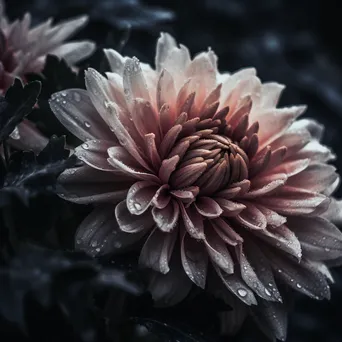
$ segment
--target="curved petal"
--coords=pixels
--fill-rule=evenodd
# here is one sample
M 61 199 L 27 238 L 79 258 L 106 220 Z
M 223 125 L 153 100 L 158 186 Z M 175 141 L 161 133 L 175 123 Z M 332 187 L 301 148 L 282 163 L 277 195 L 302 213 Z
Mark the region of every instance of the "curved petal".
M 123 232 L 119 229 L 115 218 L 113 205 L 104 205 L 93 210 L 90 215 L 86 217 L 77 230 L 75 240 L 75 245 L 76 249 L 84 251 L 92 256 L 98 256 L 108 254 L 121 252 L 142 238 L 144 232 L 137 234 L 128 234 Z
M 159 187 L 155 184 L 148 181 L 140 181 L 132 185 L 128 192 L 127 199 L 127 207 L 130 212 L 135 215 L 140 215 L 146 211 L 149 207 Z
M 113 146 L 113 142 L 109 141 L 101 140 L 89 140 L 76 148 L 74 152 L 77 157 L 88 165 L 97 169 L 104 171 L 113 171 L 117 170 L 108 162 L 108 154 L 107 149 Z
M 177 201 L 173 200 L 171 200 L 168 205 L 164 208 L 163 209 L 159 209 L 155 206 L 152 210 L 152 214 L 155 222 L 160 229 L 165 232 L 171 232 L 177 225 L 179 217 L 180 210 Z
M 183 220 L 184 226 L 186 230 L 194 239 L 198 239 L 199 240 L 204 239 L 204 229 L 203 220 L 201 216 L 193 206 L 191 206 L 187 208 L 186 209 L 184 205 L 180 200 L 178 203 L 180 207 Z
M 208 197 L 201 197 L 196 200 L 195 204 L 194 204 L 197 210 L 202 216 L 210 218 L 214 218 L 219 217 L 222 213 L 223 211 L 216 201 Z
M 82 89 L 70 89 L 53 94 L 49 102 L 52 111 L 53 111 L 57 118 L 70 132 L 83 141 L 97 139 L 109 140 L 115 142 L 116 138 L 97 111 L 92 102 L 87 91 Z
M 121 201 L 115 208 L 115 215 L 120 230 L 127 233 L 133 234 L 141 232 L 150 230 L 154 224 L 154 222 L 150 212 L 147 212 L 141 215 L 133 215 L 129 212 L 127 208 L 126 201 Z
M 267 222 L 266 218 L 260 210 L 254 205 L 250 203 L 248 203 L 245 208 L 240 214 L 235 217 L 236 221 L 238 222 L 245 227 L 246 227 L 253 230 L 263 230 L 267 227 Z
M 203 244 L 197 241 L 191 237 L 184 231 L 183 236 L 181 240 L 181 258 L 183 267 L 185 272 L 190 279 L 198 286 L 204 289 L 205 287 L 207 273 L 208 261 L 207 253 Z
M 165 274 L 170 272 L 169 263 L 177 236 L 177 231 L 173 231 L 172 233 L 165 233 L 157 228 L 155 228 L 147 239 L 141 251 L 139 259 L 139 264 Z

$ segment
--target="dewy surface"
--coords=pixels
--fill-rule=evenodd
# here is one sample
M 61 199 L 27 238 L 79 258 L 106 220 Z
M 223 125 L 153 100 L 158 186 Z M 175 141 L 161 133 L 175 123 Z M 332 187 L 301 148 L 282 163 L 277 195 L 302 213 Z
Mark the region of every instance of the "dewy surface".
M 332 152 L 320 143 L 324 128 L 313 120 L 299 118 L 306 106 L 275 108 L 284 86 L 276 83 L 261 83 L 254 69 L 244 69 L 232 74 L 218 72 L 216 55 L 211 50 L 201 53 L 192 60 L 186 47 L 177 44 L 169 34 L 162 34 L 157 44 L 156 70 L 134 58 L 123 57 L 114 50 L 105 50 L 112 70 L 104 77 L 92 68 L 85 73 L 86 90 L 70 89 L 54 94 L 50 102 L 51 108 L 59 120 L 84 143 L 75 149 L 75 153 L 84 165 L 67 171 L 60 176 L 61 197 L 77 203 L 94 203 L 97 207 L 80 225 L 76 238 L 76 246 L 94 256 L 124 251 L 127 247 L 144 241 L 139 261 L 141 265 L 152 269 L 149 288 L 158 305 L 172 305 L 182 300 L 188 293 L 192 283 L 203 288 L 207 286 L 238 310 L 246 311 L 247 307 L 267 321 L 272 333 L 279 339 L 286 339 L 286 316 L 278 283 L 284 283 L 296 290 L 316 299 L 330 298 L 328 280 L 332 280 L 325 261 L 341 258 L 342 240 L 340 231 L 333 225 L 340 203 L 331 196 L 340 182 L 334 167 L 326 163 L 334 159 Z

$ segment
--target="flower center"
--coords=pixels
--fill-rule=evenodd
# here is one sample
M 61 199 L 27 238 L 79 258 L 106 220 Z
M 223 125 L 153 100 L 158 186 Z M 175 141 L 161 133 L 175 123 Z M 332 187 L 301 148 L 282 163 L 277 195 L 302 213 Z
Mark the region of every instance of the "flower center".
M 183 190 L 190 187 L 196 188 L 195 192 L 202 196 L 212 195 L 216 192 L 225 189 L 231 184 L 247 179 L 249 174 L 249 157 L 244 148 L 246 146 L 246 140 L 251 140 L 246 136 L 247 128 L 242 129 L 238 127 L 233 128 L 225 122 L 228 111 L 218 119 L 214 117 L 207 119 L 198 118 L 195 126 L 195 130 L 192 134 L 182 138 L 176 143 L 174 148 L 169 157 L 177 154 L 180 158 L 174 171 L 171 175 L 169 183 L 172 189 L 179 190 Z

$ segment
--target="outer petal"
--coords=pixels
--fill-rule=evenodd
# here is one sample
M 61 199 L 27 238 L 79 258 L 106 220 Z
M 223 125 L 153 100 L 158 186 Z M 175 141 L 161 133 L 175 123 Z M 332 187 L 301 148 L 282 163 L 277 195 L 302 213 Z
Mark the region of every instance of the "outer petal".
M 81 224 L 76 233 L 76 248 L 84 251 L 92 256 L 96 256 L 120 252 L 133 244 L 143 236 L 143 233 L 135 234 L 128 234 L 121 231 L 118 227 L 114 214 L 114 207 L 111 205 L 103 205 L 105 206 L 97 207 Z

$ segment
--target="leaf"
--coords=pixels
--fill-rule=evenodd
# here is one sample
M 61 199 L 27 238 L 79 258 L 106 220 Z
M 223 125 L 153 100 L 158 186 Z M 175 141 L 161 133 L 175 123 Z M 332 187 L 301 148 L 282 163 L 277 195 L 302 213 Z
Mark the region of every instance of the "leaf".
M 57 178 L 65 169 L 74 165 L 77 159 L 73 158 L 65 159 L 69 152 L 64 150 L 65 141 L 64 137 L 58 138 L 54 136 L 50 140 L 46 146 L 36 158 L 33 152 L 19 152 L 12 155 L 10 161 L 9 169 L 4 181 L 3 187 L 0 190 L 0 207 L 10 204 L 13 196 L 19 198 L 24 204 L 28 205 L 30 197 L 35 197 L 39 194 L 46 194 L 53 193 L 54 191 Z
M 31 82 L 24 86 L 19 79 L 15 79 L 14 83 L 8 90 L 4 98 L 2 95 L 0 98 L 0 144 L 5 141 L 15 128 L 23 119 L 27 115 L 31 112 L 33 108 L 36 103 L 41 90 L 41 83 L 37 81 Z

